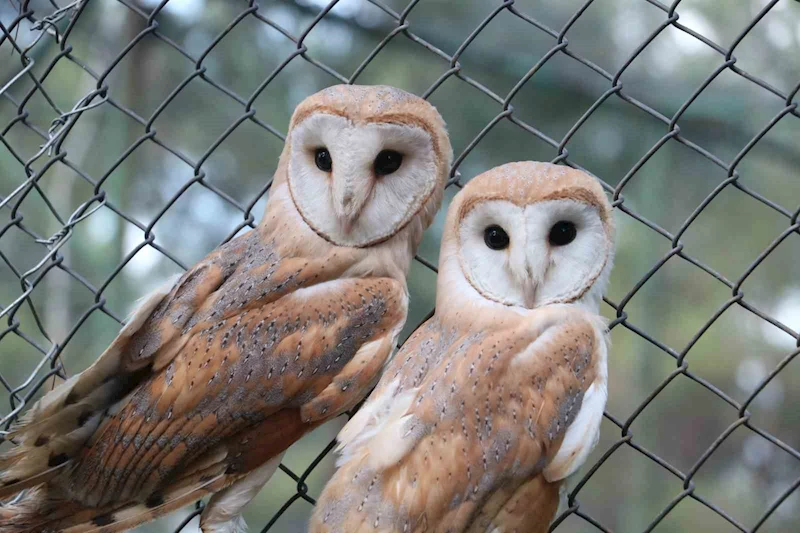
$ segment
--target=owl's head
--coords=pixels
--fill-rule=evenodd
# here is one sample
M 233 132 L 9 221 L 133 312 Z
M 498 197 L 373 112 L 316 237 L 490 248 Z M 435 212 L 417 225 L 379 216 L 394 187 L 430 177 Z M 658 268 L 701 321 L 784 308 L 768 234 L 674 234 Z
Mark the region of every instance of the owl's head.
M 455 198 L 448 213 L 440 263 L 439 293 L 445 297 L 455 291 L 508 306 L 531 309 L 554 303 L 580 303 L 596 310 L 606 286 L 614 252 L 612 209 L 598 181 L 586 173 L 564 166 L 534 162 L 518 162 L 497 167 L 471 180 Z
M 442 118 L 432 105 L 418 97 L 392 87 L 339 85 L 324 90 L 309 97 L 298 106 L 293 115 L 283 156 L 286 167 L 285 175 L 292 201 L 307 224 L 321 237 L 335 245 L 362 248 L 384 242 L 416 220 L 419 227 L 416 236 L 429 225 L 440 205 L 452 157 L 452 151 Z

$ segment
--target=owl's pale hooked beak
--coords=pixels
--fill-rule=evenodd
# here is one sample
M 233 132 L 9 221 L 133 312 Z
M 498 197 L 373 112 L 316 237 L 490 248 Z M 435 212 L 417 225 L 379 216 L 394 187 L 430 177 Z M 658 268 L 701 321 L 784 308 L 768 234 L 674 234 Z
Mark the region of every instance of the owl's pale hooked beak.
M 332 196 L 333 208 L 336 215 L 346 232 L 350 231 L 358 218 L 371 194 L 373 185 L 372 180 L 360 179 L 354 179 L 350 175 L 343 177 L 334 175 L 333 179 Z
M 546 275 L 549 263 L 549 255 L 546 247 L 540 246 L 538 242 L 529 242 L 525 250 L 524 273 L 522 282 L 525 307 L 531 309 L 536 306 L 537 298 L 537 293 Z
M 524 304 L 526 308 L 531 309 L 535 306 L 536 299 L 536 295 L 538 284 L 535 280 L 532 275 L 527 278 L 524 284 L 523 295 L 524 300 Z

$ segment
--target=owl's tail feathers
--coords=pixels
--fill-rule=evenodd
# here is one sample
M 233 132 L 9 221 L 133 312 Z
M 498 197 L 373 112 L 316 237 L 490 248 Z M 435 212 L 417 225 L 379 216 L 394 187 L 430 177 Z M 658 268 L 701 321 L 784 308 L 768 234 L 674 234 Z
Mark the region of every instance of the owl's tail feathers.
M 51 425 L 34 428 L 19 444 L 0 456 L 0 500 L 22 490 L 48 481 L 67 467 L 104 418 L 104 411 L 98 409 L 75 415 L 76 420 L 53 420 Z
M 48 496 L 46 489 L 38 488 L 31 491 L 19 503 L 0 508 L 0 533 L 119 533 L 153 520 L 199 500 L 222 489 L 228 482 L 227 477 L 217 464 L 210 468 L 202 469 L 177 481 L 165 489 L 152 494 L 144 501 L 133 501 L 125 503 L 117 503 L 97 508 L 86 507 L 76 502 Z
M 112 343 L 89 368 L 65 381 L 42 397 L 10 430 L 6 438 L 28 446 L 73 432 L 82 426 L 86 419 L 97 413 L 100 406 L 107 406 L 126 394 L 131 385 L 137 381 L 137 371 L 144 370 L 150 359 L 132 360 L 130 352 L 132 339 L 143 328 L 153 312 L 164 302 L 174 283 L 173 279 L 166 284 L 141 300 L 138 306 Z
M 0 533 L 40 533 L 47 530 L 44 526 L 49 522 L 71 516 L 79 512 L 84 508 L 79 504 L 50 495 L 45 487 L 41 486 L 27 492 L 18 502 L 0 507 Z
M 18 445 L 0 456 L 0 487 L 36 476 L 72 458 L 89 438 L 107 414 L 112 414 L 130 390 L 149 369 L 142 363 L 140 368 L 125 361 L 132 338 L 143 326 L 152 313 L 162 302 L 169 292 L 170 284 L 147 298 L 133 314 L 129 321 L 106 351 L 86 370 L 72 377 L 49 392 L 28 410 L 10 430 L 4 438 Z M 0 497 L 5 492 L 0 488 Z
M 7 498 L 23 490 L 48 482 L 69 469 L 73 459 L 103 419 L 104 411 L 97 411 L 80 416 L 80 422 L 70 420 L 69 423 L 78 426 L 70 431 L 71 426 L 54 421 L 47 436 L 43 434 L 32 440 L 26 439 L 20 444 L 0 456 L 0 500 Z
M 10 479 L 2 484 L 0 484 L 0 501 L 8 498 L 26 489 L 38 486 L 52 479 L 68 467 L 69 463 L 65 462 L 34 475 L 29 476 L 23 479 Z

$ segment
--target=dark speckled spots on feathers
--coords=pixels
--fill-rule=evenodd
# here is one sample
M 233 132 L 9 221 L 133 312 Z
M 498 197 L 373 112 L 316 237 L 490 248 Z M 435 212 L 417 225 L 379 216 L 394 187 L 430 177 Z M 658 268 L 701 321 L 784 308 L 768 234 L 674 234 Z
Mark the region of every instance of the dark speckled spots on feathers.
M 143 327 L 134 334 L 128 347 L 127 354 L 132 360 L 137 361 L 149 359 L 161 345 L 161 330 L 154 325 L 157 320 L 154 313 Z
M 140 387 L 135 393 L 129 402 L 133 408 L 133 413 L 136 415 L 143 415 L 150 406 L 151 396 L 147 387 Z
M 180 284 L 170 300 L 169 310 L 171 323 L 177 327 L 182 327 L 190 318 L 192 307 L 191 303 L 196 298 L 197 288 L 210 268 L 208 264 L 201 264 L 195 269 L 189 272 L 187 276 Z
M 287 401 L 282 375 L 296 375 L 305 362 L 299 361 L 298 352 L 274 353 L 274 348 L 284 339 L 307 327 L 309 320 L 300 316 L 290 316 L 283 319 L 243 320 L 241 328 L 234 329 L 231 336 L 250 340 L 247 346 L 258 353 L 250 355 L 243 350 L 242 356 L 230 360 L 226 379 L 214 381 L 220 385 L 214 394 L 203 397 L 197 405 L 185 415 L 189 418 L 215 416 L 218 423 L 226 424 L 236 420 L 258 421 L 262 416 L 257 412 L 231 412 L 232 405 L 279 405 Z M 320 372 L 337 373 L 349 362 L 358 347 L 372 338 L 376 327 L 387 313 L 387 302 L 373 294 L 365 294 L 364 303 L 352 310 L 352 315 L 329 345 L 329 349 L 319 358 Z M 206 448 L 211 444 L 201 439 L 188 437 L 179 440 L 191 449 Z M 155 399 L 143 393 L 132 398 L 136 409 L 141 409 Z M 312 396 L 309 391 L 291 400 L 295 403 L 305 404 Z M 254 356 L 262 353 L 270 353 L 270 357 Z M 341 386 L 347 388 L 350 384 L 343 382 Z M 251 387 L 250 382 L 259 384 Z
M 244 267 L 240 271 L 228 273 L 229 277 L 218 290 L 219 296 L 212 306 L 200 317 L 195 317 L 194 323 L 213 317 L 223 316 L 232 309 L 240 309 L 272 292 L 279 291 L 287 287 L 291 286 L 302 270 L 295 271 L 282 280 L 273 279 L 280 266 L 280 259 L 272 243 L 263 243 L 258 232 L 251 232 L 252 236 L 248 241 L 241 260 Z M 261 269 L 257 278 L 254 269 Z
M 372 337 L 374 328 L 380 321 L 387 311 L 386 302 L 375 297 L 362 307 L 357 314 L 341 331 L 337 342 L 320 359 L 320 364 L 323 373 L 338 373 L 350 359 L 356 351 L 358 346 Z
M 76 495 L 106 503 L 102 494 L 113 494 L 123 489 L 141 498 L 158 485 L 155 481 L 169 478 L 191 461 L 247 427 L 263 422 L 278 406 L 289 405 L 301 407 L 309 403 L 352 358 L 361 346 L 388 332 L 389 320 L 396 321 L 396 288 L 384 282 L 357 280 L 359 289 L 343 295 L 338 293 L 312 298 L 309 306 L 255 304 L 227 316 L 223 313 L 209 322 L 201 321 L 177 357 L 142 381 L 109 423 L 114 430 L 100 435 L 92 448 L 86 448 L 71 478 L 80 482 L 74 487 Z M 258 283 L 251 288 L 235 269 L 219 292 L 225 294 L 224 307 L 231 301 L 239 302 L 242 297 L 259 298 Z M 304 283 L 309 276 L 299 275 L 296 267 L 280 270 L 266 283 L 275 288 L 291 277 L 293 283 Z M 237 253 L 246 255 L 238 261 L 254 260 L 254 268 L 273 268 L 259 262 L 269 255 L 264 246 L 252 248 L 249 260 L 240 244 Z M 186 403 L 161 400 L 177 395 L 176 386 L 186 388 Z M 351 383 L 336 383 L 349 392 L 360 380 L 356 379 Z M 81 488 L 91 480 L 101 489 Z M 217 304 L 211 301 L 204 314 Z M 181 406 L 172 413 L 167 406 Z M 331 411 L 336 400 L 331 400 L 328 407 Z M 113 453 L 114 461 L 105 460 Z
M 548 432 L 548 436 L 551 441 L 558 438 L 574 420 L 580 410 L 584 394 L 582 390 L 574 389 L 567 390 L 566 396 L 559 401 L 558 406 L 558 411 L 557 416 L 552 419 Z
M 172 383 L 174 378 L 175 372 L 175 366 L 174 362 L 173 362 L 168 365 L 168 366 L 165 373 L 165 381 L 167 385 L 167 386 L 171 386 Z

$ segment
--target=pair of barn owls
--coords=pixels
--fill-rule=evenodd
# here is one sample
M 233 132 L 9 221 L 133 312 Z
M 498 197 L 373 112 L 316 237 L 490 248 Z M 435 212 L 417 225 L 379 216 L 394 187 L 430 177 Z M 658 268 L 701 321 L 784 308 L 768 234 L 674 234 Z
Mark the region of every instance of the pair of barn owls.
M 457 195 L 448 213 L 441 252 L 436 313 L 391 357 L 409 308 L 405 278 L 422 235 L 441 203 L 452 154 L 442 118 L 429 103 L 389 87 L 334 86 L 307 99 L 295 110 L 261 225 L 212 252 L 175 282 L 147 298 L 96 363 L 43 397 L 9 435 L 18 445 L 0 458 L 0 498 L 30 489 L 13 503 L 0 508 L 0 533 L 123 531 L 210 495 L 199 524 L 204 533 L 243 531 L 240 512 L 274 473 L 285 450 L 306 432 L 354 407 L 378 384 L 370 398 L 340 433 L 340 468 L 322 493 L 311 522 L 311 532 L 544 532 L 557 509 L 561 482 L 580 466 L 595 443 L 606 399 L 606 340 L 598 309 L 613 255 L 611 209 L 598 183 L 583 172 L 543 163 L 511 163 L 476 177 Z

